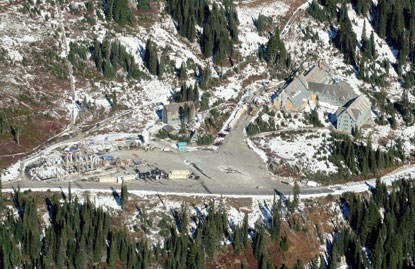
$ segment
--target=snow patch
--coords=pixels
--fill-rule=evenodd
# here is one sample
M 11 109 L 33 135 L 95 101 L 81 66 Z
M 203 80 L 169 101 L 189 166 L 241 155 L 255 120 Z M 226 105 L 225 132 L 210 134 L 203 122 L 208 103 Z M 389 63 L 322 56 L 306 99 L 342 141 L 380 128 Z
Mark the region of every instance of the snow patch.
M 0 175 L 0 179 L 3 181 L 9 181 L 14 180 L 18 178 L 20 174 L 20 167 L 21 163 L 19 162 L 18 162 L 3 170 L 2 174 L 1 172 Z

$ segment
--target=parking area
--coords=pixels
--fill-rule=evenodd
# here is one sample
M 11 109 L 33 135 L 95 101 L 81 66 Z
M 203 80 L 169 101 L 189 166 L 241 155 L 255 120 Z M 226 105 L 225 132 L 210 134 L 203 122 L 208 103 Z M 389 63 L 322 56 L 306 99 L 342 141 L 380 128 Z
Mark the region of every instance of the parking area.
M 225 132 L 218 134 L 218 137 L 223 144 L 219 147 L 217 151 L 208 151 L 166 152 L 161 150 L 145 151 L 141 149 L 125 150 L 117 151 L 112 154 L 118 158 L 123 159 L 145 160 L 147 173 L 156 168 L 160 169 L 166 172 L 177 169 L 188 170 L 196 176 L 194 177 L 199 177 L 205 188 L 214 193 L 235 192 L 239 189 L 250 190 L 255 190 L 268 189 L 271 193 L 278 182 L 269 174 L 263 161 L 256 153 L 249 149 L 244 141 L 245 137 L 243 133 L 244 123 L 248 120 L 245 117 L 240 124 L 230 132 Z M 283 185 L 284 191 L 287 191 L 293 187 Z
M 79 171 L 91 174 L 90 179 L 83 181 L 84 177 L 76 172 L 69 176 L 62 176 L 76 182 L 80 188 L 84 186 L 100 188 L 104 188 L 118 184 L 128 178 L 127 183 L 131 189 L 140 190 L 147 190 L 163 192 L 174 192 L 230 194 L 273 194 L 275 189 L 288 194 L 293 187 L 277 181 L 267 170 L 265 163 L 255 152 L 248 148 L 243 130 L 250 119 L 249 115 L 244 114 L 234 122 L 232 129 L 226 128 L 216 136 L 220 146 L 215 150 L 163 151 L 165 147 L 162 141 L 152 140 L 148 144 L 140 146 L 140 142 L 134 137 L 106 136 L 81 146 L 72 153 L 70 148 L 67 157 L 59 156 L 53 165 L 57 166 L 74 167 Z M 21 186 L 50 186 L 63 183 L 46 181 L 30 181 L 26 182 Z M 104 171 L 106 174 L 97 179 L 93 179 L 99 171 Z M 174 175 L 175 181 L 167 178 L 172 171 L 176 171 Z M 109 169 L 116 170 L 110 174 Z M 102 157 L 95 159 L 96 154 Z M 80 163 L 82 169 L 78 169 Z

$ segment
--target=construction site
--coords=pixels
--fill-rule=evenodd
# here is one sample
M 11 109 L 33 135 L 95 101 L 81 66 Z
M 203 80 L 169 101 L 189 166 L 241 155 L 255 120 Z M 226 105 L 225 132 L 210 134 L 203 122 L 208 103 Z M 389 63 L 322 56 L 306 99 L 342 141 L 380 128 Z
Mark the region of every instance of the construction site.
M 79 142 L 55 148 L 50 152 L 45 153 L 26 164 L 24 172 L 26 177 L 31 180 L 40 181 L 56 181 L 75 180 L 90 181 L 106 183 L 120 183 L 124 181 L 128 181 L 141 179 L 145 180 L 172 179 L 179 179 L 196 178 L 187 170 L 177 170 L 166 172 L 153 164 L 147 162 L 144 157 L 146 152 L 153 150 L 153 148 L 145 145 L 139 137 L 126 136 L 128 137 L 109 136 L 104 137 L 104 138 Z
M 130 180 L 135 178 L 133 173 L 135 162 L 132 160 L 122 160 L 111 155 L 111 152 L 124 149 L 128 150 L 142 147 L 141 141 L 137 138 L 131 137 L 117 138 L 109 136 L 103 139 L 95 141 L 91 140 L 76 143 L 62 147 L 58 147 L 51 152 L 38 157 L 25 167 L 25 174 L 29 179 L 41 181 L 46 180 L 63 180 L 76 178 L 80 179 L 111 182 L 117 182 L 123 180 Z M 118 175 L 120 170 L 123 170 L 123 176 Z M 129 174 L 128 167 L 131 167 Z

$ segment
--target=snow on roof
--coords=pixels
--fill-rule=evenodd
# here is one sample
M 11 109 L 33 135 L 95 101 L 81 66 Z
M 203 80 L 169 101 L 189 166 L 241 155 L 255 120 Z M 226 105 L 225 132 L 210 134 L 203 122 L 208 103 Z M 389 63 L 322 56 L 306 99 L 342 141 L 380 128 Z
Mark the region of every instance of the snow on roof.
M 305 81 L 305 79 L 303 75 L 301 75 L 297 77 L 284 89 L 287 94 L 290 98 L 294 98 L 298 93 L 302 91 L 306 91 L 308 86 L 307 85 L 307 81 Z
M 341 115 L 342 113 L 347 112 L 354 121 L 357 121 L 358 118 L 361 113 L 366 110 L 370 110 L 371 108 L 371 104 L 369 100 L 363 95 L 361 95 L 351 100 L 342 107 L 335 113 L 337 117 Z

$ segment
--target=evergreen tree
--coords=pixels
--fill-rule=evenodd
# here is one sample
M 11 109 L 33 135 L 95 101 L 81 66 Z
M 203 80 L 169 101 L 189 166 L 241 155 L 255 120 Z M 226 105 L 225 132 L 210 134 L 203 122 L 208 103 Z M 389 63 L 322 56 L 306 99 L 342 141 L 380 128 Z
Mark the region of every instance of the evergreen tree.
M 316 19 L 321 22 L 325 21 L 327 19 L 325 14 L 324 9 L 320 8 L 319 1 L 315 0 L 313 0 L 310 5 L 307 9 L 307 13 L 309 14 Z
M 248 214 L 245 212 L 243 221 L 242 230 L 243 246 L 245 250 L 247 250 L 249 246 L 249 229 L 248 218 Z
M 296 269 L 304 269 L 304 265 L 302 260 L 300 259 L 298 259 L 294 267 Z
M 237 226 L 235 229 L 233 236 L 233 241 L 234 253 L 238 256 L 242 248 L 242 238 L 240 228 Z
M 106 20 L 108 21 L 112 20 L 113 16 L 114 0 L 106 0 L 105 2 L 106 6 L 105 4 L 104 9 L 105 7 L 104 11 Z
M 274 199 L 271 211 L 272 213 L 271 218 L 272 216 L 271 225 L 271 237 L 274 242 L 276 242 L 280 240 L 280 238 L 281 222 L 282 222 L 280 214 L 282 207 L 281 201 L 282 199 L 281 197 L 279 198 L 278 205 L 277 204 L 274 196 Z
M 370 54 L 372 58 L 376 58 L 376 47 L 374 39 L 374 33 L 372 30 L 370 37 L 370 43 L 369 41 L 370 47 Z
M 68 195 L 69 203 L 73 202 L 72 201 L 72 197 L 71 184 L 71 180 L 68 185 Z
M 213 56 L 213 61 L 215 64 L 222 65 L 226 62 L 227 58 L 232 56 L 233 50 L 233 45 L 229 35 L 228 25 L 227 23 L 225 10 L 221 7 L 219 7 L 214 3 L 212 9 L 206 23 L 204 24 L 203 29 L 203 33 L 200 40 L 201 49 L 205 57 L 209 57 Z M 234 28 L 233 37 L 237 36 L 236 30 Z M 236 15 L 228 15 L 234 17 Z
M 162 57 L 161 57 L 159 62 L 157 64 L 157 75 L 159 79 L 162 79 L 164 75 L 166 67 L 165 64 L 166 66 L 166 57 L 162 55 Z
M 203 5 L 203 9 L 205 7 L 203 3 L 207 5 L 206 1 L 200 1 L 200 0 L 195 3 L 195 1 L 189 0 L 173 0 L 167 2 L 167 11 L 173 18 L 177 23 L 177 29 L 180 35 L 187 37 L 189 41 L 193 42 L 195 38 L 196 32 L 195 26 L 197 22 L 201 18 L 195 16 L 205 16 L 200 14 L 199 15 L 200 10 L 198 5 Z
M 134 63 L 134 58 L 132 57 L 130 57 L 128 63 L 129 61 L 128 76 L 131 78 L 138 79 L 136 80 L 140 79 L 141 75 L 141 73 L 137 64 Z M 158 74 L 159 78 L 160 78 L 163 76 Z
M 62 233 L 58 239 L 57 251 L 56 254 L 55 261 L 57 268 L 61 268 L 63 269 L 65 265 L 66 249 L 67 238 L 65 233 Z
M 118 104 L 116 92 L 114 90 L 112 93 L 112 99 L 111 97 L 112 101 L 112 109 L 115 110 L 118 108 Z
M 187 79 L 187 75 L 186 68 L 184 61 L 182 61 L 181 66 L 179 72 L 179 79 L 182 80 L 182 81 Z
M 363 29 L 362 34 L 361 42 L 362 46 L 362 51 L 363 55 L 367 58 L 371 58 L 372 56 L 372 44 L 368 38 L 367 39 L 366 32 L 366 21 L 364 21 Z
M 121 25 L 132 22 L 132 16 L 131 11 L 128 5 L 128 1 L 126 0 L 105 0 L 104 11 L 107 22 L 113 19 L 114 21 Z
M 294 185 L 292 193 L 293 193 L 293 199 L 289 204 L 290 211 L 293 212 L 297 209 L 298 209 L 299 203 L 300 187 L 296 181 L 294 184 Z
M 368 12 L 370 7 L 370 2 L 362 0 L 352 0 L 352 3 L 355 9 L 357 14 L 365 16 Z
M 128 190 L 127 186 L 124 182 L 124 180 L 122 181 L 121 190 L 121 207 L 124 208 L 126 207 L 128 200 Z
M 2 192 L 2 180 L 1 169 L 0 172 L 0 211 L 3 207 L 3 203 Z
M 187 235 L 188 231 L 189 219 L 188 221 L 187 209 L 186 207 L 182 205 L 181 213 L 180 226 L 179 231 L 181 235 Z
M 128 74 L 128 77 L 131 77 L 137 79 L 141 76 L 137 66 L 134 62 L 133 58 L 127 53 L 125 49 L 118 41 L 112 43 L 107 35 L 101 44 L 96 40 L 94 41 L 94 45 L 91 49 L 92 58 L 94 59 L 95 65 L 98 71 L 103 73 L 106 78 L 110 78 L 114 77 L 118 69 L 121 68 L 125 70 Z
M 264 52 L 265 48 L 263 44 L 261 44 L 260 46 L 259 44 L 258 51 L 258 59 L 261 61 L 265 60 L 265 57 Z
M 94 43 L 93 56 L 95 63 L 96 66 L 98 71 L 101 72 L 102 72 L 102 63 L 103 61 L 102 56 L 101 45 L 97 39 L 95 39 Z
M 74 264 L 76 269 L 82 269 L 86 267 L 86 263 L 85 246 L 85 240 L 83 236 L 82 239 L 80 243 L 78 244 L 77 249 L 78 250 L 75 254 L 75 259 Z
M 113 235 L 110 241 L 110 245 L 109 247 L 107 260 L 108 268 L 113 269 L 114 269 L 116 264 L 117 259 L 117 255 L 116 248 L 117 250 L 116 242 L 114 237 Z
M 157 67 L 159 66 L 158 59 L 157 49 L 155 44 L 150 40 L 152 39 L 148 39 L 146 43 L 144 58 L 143 60 L 150 73 L 150 74 L 157 75 Z
M 399 75 L 402 67 L 408 60 L 408 55 L 414 55 L 414 25 L 415 19 L 414 15 L 415 13 L 414 4 L 410 1 L 405 0 L 391 1 L 381 0 L 383 1 L 379 1 L 374 11 L 376 22 L 375 24 L 377 32 L 381 38 L 385 38 L 391 46 L 398 50 L 398 63 L 395 67 Z
M 113 17 L 115 21 L 121 25 L 123 25 L 129 22 L 131 22 L 132 18 L 131 17 L 131 12 L 128 5 L 128 1 L 126 0 L 115 0 L 114 5 Z
M 211 71 L 209 66 L 207 66 L 202 70 L 198 72 L 201 73 L 201 82 L 200 86 L 202 89 L 206 89 L 208 88 L 210 83 L 209 82 L 211 75 Z
M 193 99 L 192 99 L 194 102 L 196 109 L 199 105 L 199 92 L 197 84 L 197 82 L 195 82 L 193 89 Z
M 254 251 L 254 255 L 258 262 L 259 267 L 262 268 L 269 268 L 269 256 L 266 249 L 267 241 L 266 237 L 266 233 L 264 225 L 260 225 L 260 227 L 257 227 L 257 232 L 255 235 L 253 243 Z
M 278 28 L 276 28 L 274 33 L 269 40 L 266 46 L 266 50 L 265 57 L 266 55 L 266 60 L 269 65 L 278 67 L 281 69 L 289 68 L 290 66 L 290 59 L 289 55 L 286 50 L 285 46 L 283 42 L 280 38 L 280 33 Z
M 338 17 L 339 23 L 340 25 L 337 33 L 334 39 L 334 42 L 337 47 L 343 54 L 345 58 L 345 62 L 349 64 L 355 65 L 356 63 L 355 55 L 356 39 L 356 35 L 352 27 L 350 20 L 348 16 L 347 9 L 345 2 L 344 1 L 340 9 Z
M 225 1 L 225 13 L 227 21 L 229 31 L 232 41 L 238 41 L 238 26 L 239 22 L 237 12 L 234 6 L 232 1 Z
M 138 0 L 137 3 L 137 7 L 139 10 L 146 11 L 150 10 L 152 5 L 152 0 Z

